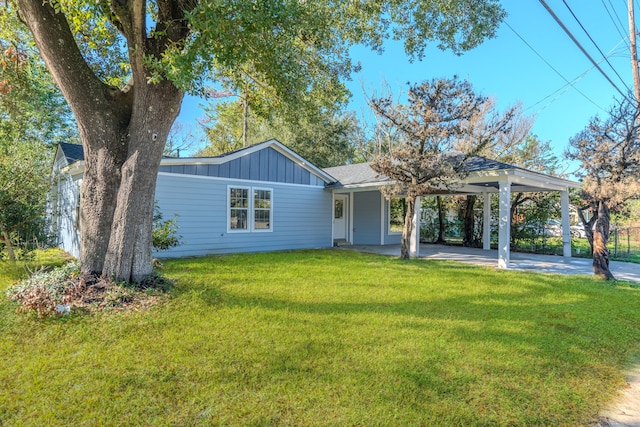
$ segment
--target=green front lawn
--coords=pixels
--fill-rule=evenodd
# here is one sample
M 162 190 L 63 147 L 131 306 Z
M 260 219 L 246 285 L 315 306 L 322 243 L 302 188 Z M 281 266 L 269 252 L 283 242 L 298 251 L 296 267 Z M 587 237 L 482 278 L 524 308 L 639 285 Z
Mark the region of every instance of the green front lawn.
M 289 425 L 311 426 L 378 425 L 587 425 L 601 408 L 624 385 L 622 368 L 640 353 L 640 289 L 620 284 L 616 286 L 584 276 L 556 276 L 492 270 L 453 263 L 421 260 L 405 262 L 393 258 L 338 250 L 324 250 L 184 259 L 166 262 L 166 274 L 178 281 L 169 299 L 146 311 L 105 313 L 43 320 L 15 313 L 15 304 L 0 297 L 0 425 L 174 425 L 178 426 Z M 9 274 L 0 274 L 0 290 L 7 287 Z

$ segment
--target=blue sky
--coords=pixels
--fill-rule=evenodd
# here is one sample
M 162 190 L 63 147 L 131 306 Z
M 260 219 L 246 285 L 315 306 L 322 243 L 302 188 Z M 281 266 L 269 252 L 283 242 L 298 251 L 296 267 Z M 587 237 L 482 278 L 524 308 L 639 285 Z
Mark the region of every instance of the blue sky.
M 562 153 L 570 138 L 585 127 L 591 117 L 597 114 L 603 115 L 620 93 L 592 64 L 538 0 L 503 0 L 502 4 L 508 15 L 495 37 L 461 56 L 439 50 L 434 46 L 428 49 L 423 61 L 409 62 L 399 41 L 386 43 L 384 54 L 380 55 L 360 47 L 352 48 L 352 58 L 362 64 L 362 71 L 355 74 L 347 85 L 352 93 L 349 108 L 368 115 L 363 89 L 369 95 L 375 92 L 379 94 L 385 83 L 396 97 L 407 91 L 407 82 L 416 83 L 428 79 L 457 75 L 470 81 L 477 92 L 497 99 L 499 109 L 504 109 L 521 100 L 526 114 L 536 116 L 533 131 L 543 140 L 550 141 L 558 154 Z M 618 88 L 625 93 L 633 84 L 628 43 L 627 2 L 623 0 L 545 0 L 548 5 Z M 186 99 L 180 120 L 190 126 L 202 114 L 198 99 Z M 588 36 L 564 3 L 567 3 L 587 31 Z M 603 58 L 598 48 L 606 55 L 613 68 Z

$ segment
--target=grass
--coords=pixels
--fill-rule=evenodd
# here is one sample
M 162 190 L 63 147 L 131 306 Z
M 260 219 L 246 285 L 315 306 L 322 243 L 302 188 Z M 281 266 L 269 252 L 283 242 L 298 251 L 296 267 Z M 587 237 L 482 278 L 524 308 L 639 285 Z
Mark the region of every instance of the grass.
M 614 285 L 583 276 L 544 275 L 487 269 L 453 263 L 423 260 L 406 262 L 387 257 L 336 250 L 326 250 L 212 257 L 166 261 L 166 274 L 177 281 L 170 300 L 147 311 L 43 319 L 15 314 L 15 305 L 3 298 L 0 304 L 0 425 L 148 425 L 231 426 L 301 425 L 308 426 L 381 425 L 585 425 L 595 417 L 599 409 L 624 385 L 622 369 L 640 350 L 640 289 L 623 284 Z M 2 272 L 0 290 L 14 280 Z
M 0 290 L 4 290 L 11 283 L 28 276 L 42 267 L 54 267 L 59 266 L 71 259 L 70 256 L 56 249 L 49 249 L 47 250 L 40 250 L 34 251 L 34 258 L 28 261 L 19 261 L 14 263 L 4 260 L 0 260 Z

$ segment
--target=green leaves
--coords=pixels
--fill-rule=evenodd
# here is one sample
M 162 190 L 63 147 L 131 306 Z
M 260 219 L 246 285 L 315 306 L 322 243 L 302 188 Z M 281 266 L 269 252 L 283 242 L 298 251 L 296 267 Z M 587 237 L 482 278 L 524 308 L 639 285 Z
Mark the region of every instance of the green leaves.
M 621 208 L 626 200 L 635 199 L 640 193 L 640 125 L 639 120 L 640 112 L 634 103 L 624 100 L 620 100 L 610 109 L 608 117 L 603 118 L 597 117 L 592 118 L 584 130 L 579 133 L 570 140 L 570 146 L 565 154 L 568 159 L 580 162 L 580 168 L 578 172 L 583 179 L 583 198 L 589 203 L 594 203 L 598 200 L 605 200 L 613 212 Z

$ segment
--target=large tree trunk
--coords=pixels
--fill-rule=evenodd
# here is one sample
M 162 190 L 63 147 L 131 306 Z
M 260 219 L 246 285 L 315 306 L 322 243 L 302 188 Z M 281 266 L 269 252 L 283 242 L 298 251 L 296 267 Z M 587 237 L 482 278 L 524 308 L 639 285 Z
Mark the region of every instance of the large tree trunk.
M 593 231 L 593 269 L 595 275 L 606 280 L 615 279 L 609 268 L 609 252 L 607 246 L 609 237 L 610 219 L 609 210 L 605 201 L 599 201 L 598 206 L 598 216 Z
M 410 250 L 411 236 L 413 229 L 413 218 L 415 213 L 415 209 L 416 197 L 411 197 L 407 196 L 405 200 L 406 200 L 406 212 L 402 236 L 401 241 L 401 249 L 400 258 L 406 260 L 410 259 Z
M 85 154 L 85 167 L 80 196 L 80 219 L 78 223 L 80 238 L 80 264 L 82 272 L 86 274 L 98 275 L 102 274 L 106 254 L 108 248 L 120 181 L 120 170 L 126 156 L 126 141 L 121 141 L 126 133 L 126 128 L 114 133 L 109 126 L 98 126 L 87 129 L 80 124 L 81 136 Z
M 168 133 L 179 111 L 183 95 L 172 83 L 166 81 L 136 91 L 131 123 L 129 129 L 128 157 L 123 166 L 107 254 L 102 272 L 103 276 L 138 282 L 152 273 L 152 224 L 155 188 L 158 171 Z M 149 109 L 147 105 L 155 105 L 154 109 Z
M 474 233 L 475 229 L 475 216 L 474 211 L 475 203 L 477 199 L 477 195 L 467 195 L 464 204 L 464 213 L 463 236 L 463 246 L 470 247 L 475 247 L 477 246 Z
M 155 186 L 159 165 L 169 130 L 178 113 L 183 95 L 172 83 L 161 79 L 159 83 L 149 83 L 150 74 L 146 64 L 147 57 L 159 59 L 168 47 L 185 40 L 189 32 L 185 19 L 185 4 L 177 2 L 158 2 L 158 21 L 162 31 L 147 38 L 146 2 L 129 0 L 109 3 L 120 30 L 126 38 L 132 70 L 131 81 L 123 88 L 110 86 L 104 83 L 88 65 L 78 47 L 63 12 L 55 12 L 52 2 L 18 0 L 21 12 L 29 26 L 42 57 L 75 115 L 85 152 L 85 169 L 81 192 L 80 232 L 81 248 L 80 266 L 84 273 L 98 274 L 126 281 L 139 281 L 152 272 L 151 245 L 151 231 Z

